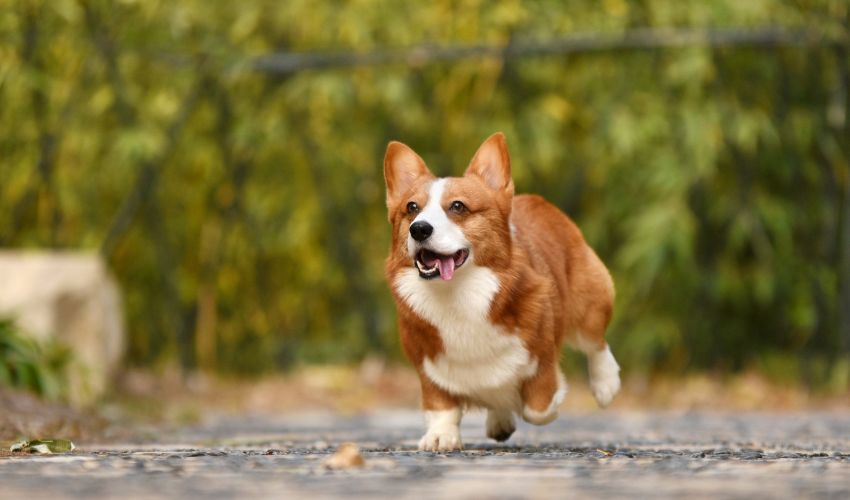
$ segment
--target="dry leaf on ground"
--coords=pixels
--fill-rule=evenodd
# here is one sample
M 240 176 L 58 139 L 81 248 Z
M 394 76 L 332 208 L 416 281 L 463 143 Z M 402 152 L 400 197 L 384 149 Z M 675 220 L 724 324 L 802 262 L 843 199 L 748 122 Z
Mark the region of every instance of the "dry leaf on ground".
M 343 469 L 357 467 L 361 467 L 365 465 L 365 461 L 357 445 L 353 443 L 344 443 L 339 446 L 334 454 L 325 461 L 325 466 L 334 469 Z

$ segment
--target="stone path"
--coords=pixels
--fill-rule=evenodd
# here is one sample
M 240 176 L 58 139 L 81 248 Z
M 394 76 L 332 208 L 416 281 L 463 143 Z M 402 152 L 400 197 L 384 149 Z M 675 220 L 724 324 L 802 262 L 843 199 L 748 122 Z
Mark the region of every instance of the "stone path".
M 777 414 L 616 412 L 562 415 L 555 423 L 540 428 L 523 425 L 505 446 L 484 439 L 483 414 L 467 415 L 462 430 L 466 451 L 444 455 L 414 451 L 423 428 L 418 411 L 385 411 L 366 416 L 342 417 L 324 413 L 285 416 L 213 417 L 204 425 L 159 435 L 160 444 L 96 446 L 84 442 L 70 455 L 0 457 L 0 498 L 230 498 L 234 497 L 319 498 L 340 496 L 370 498 L 585 498 L 590 497 L 681 498 L 850 498 L 850 412 Z M 340 442 L 357 442 L 367 463 L 361 468 L 331 471 L 322 464 Z

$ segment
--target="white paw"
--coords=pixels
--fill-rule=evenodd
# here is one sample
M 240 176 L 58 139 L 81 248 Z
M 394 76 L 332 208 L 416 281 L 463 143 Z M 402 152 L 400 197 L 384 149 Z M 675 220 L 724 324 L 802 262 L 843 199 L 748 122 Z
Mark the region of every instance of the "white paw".
M 608 406 L 619 391 L 621 386 L 619 374 L 620 368 L 612 354 L 608 348 L 603 350 L 589 355 L 589 362 L 590 388 L 599 406 L 604 407 Z
M 488 437 L 500 442 L 506 441 L 513 433 L 516 429 L 512 412 L 504 410 L 489 410 L 487 414 L 486 425 L 486 433 Z
M 524 405 L 522 415 L 523 419 L 527 422 L 536 425 L 545 425 L 557 418 L 558 414 L 557 406 L 553 408 L 551 407 L 544 411 L 537 411 L 530 408 L 526 405 Z
M 557 376 L 558 387 L 550 402 L 549 406 L 544 411 L 538 411 L 531 408 L 526 405 L 523 406 L 522 417 L 527 422 L 536 425 L 544 425 L 549 423 L 558 417 L 558 409 L 565 397 L 568 389 L 566 380 L 562 372 L 558 369 Z
M 419 450 L 424 451 L 453 451 L 462 449 L 462 444 L 459 429 L 455 428 L 453 429 L 429 429 L 427 433 L 422 437 L 419 443 Z

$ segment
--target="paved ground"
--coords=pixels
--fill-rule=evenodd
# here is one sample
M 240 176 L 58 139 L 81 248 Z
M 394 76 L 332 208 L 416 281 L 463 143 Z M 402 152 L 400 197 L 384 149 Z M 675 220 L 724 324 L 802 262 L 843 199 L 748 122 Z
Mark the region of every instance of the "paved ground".
M 466 451 L 446 455 L 416 452 L 414 448 L 423 428 L 418 412 L 391 411 L 349 418 L 320 413 L 285 417 L 214 418 L 204 425 L 158 436 L 162 445 L 98 446 L 84 443 L 71 455 L 0 458 L 0 498 L 122 497 L 141 498 L 311 497 L 320 498 L 335 496 L 414 498 L 553 498 L 557 497 L 750 498 L 802 497 L 850 499 L 850 412 L 780 414 L 602 412 L 564 415 L 555 423 L 539 428 L 523 425 L 506 446 L 497 446 L 484 438 L 483 414 L 468 415 L 462 429 Z M 322 464 L 339 443 L 353 440 L 362 448 L 366 466 L 357 469 L 329 470 Z

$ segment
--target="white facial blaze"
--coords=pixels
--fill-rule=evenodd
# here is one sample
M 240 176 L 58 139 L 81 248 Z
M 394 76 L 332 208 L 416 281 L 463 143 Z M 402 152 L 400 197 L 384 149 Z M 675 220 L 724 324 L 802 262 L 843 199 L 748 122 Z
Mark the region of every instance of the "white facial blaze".
M 433 234 L 420 246 L 440 254 L 450 255 L 464 248 L 468 248 L 469 244 L 460 227 L 450 220 L 443 206 L 442 200 L 448 179 L 442 178 L 434 180 L 429 189 L 429 196 L 426 205 L 412 222 L 425 221 L 433 227 Z M 408 246 L 409 254 L 413 257 L 419 248 L 416 241 L 408 235 Z

